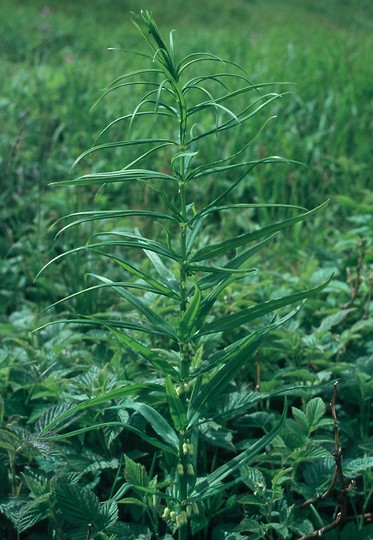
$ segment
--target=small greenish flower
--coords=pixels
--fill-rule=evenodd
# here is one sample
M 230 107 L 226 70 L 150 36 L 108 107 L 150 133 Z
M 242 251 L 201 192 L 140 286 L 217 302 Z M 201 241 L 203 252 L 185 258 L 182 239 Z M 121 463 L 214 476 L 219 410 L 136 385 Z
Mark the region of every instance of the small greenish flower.
M 187 466 L 187 475 L 190 476 L 195 476 L 195 473 L 193 465 L 190 463 L 188 463 Z
M 169 508 L 166 506 L 164 510 L 162 515 L 162 519 L 166 519 L 165 520 L 169 517 L 170 517 L 170 513 L 171 513 Z
M 186 511 L 182 511 L 177 515 L 176 520 L 176 524 L 178 528 L 179 528 L 187 524 L 188 520 L 187 512 Z

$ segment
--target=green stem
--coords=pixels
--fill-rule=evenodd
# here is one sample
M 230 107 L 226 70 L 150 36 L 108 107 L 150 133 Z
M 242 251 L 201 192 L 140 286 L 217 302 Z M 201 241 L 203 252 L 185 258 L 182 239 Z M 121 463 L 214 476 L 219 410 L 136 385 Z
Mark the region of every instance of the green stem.
M 186 170 L 185 160 L 181 156 L 179 166 L 179 188 L 180 214 L 182 217 L 182 221 L 180 225 L 180 286 L 181 293 L 180 308 L 180 315 L 181 317 L 187 308 L 187 223 L 187 215 L 186 184 L 185 180 Z M 181 502 L 187 501 L 188 495 L 188 482 L 187 475 L 188 457 L 183 450 L 183 446 L 187 440 L 187 434 L 183 432 L 179 432 L 179 451 L 180 461 L 184 474 L 179 477 L 179 498 Z M 180 126 L 179 137 L 180 150 L 184 150 L 184 143 L 186 135 L 186 106 L 182 92 L 176 83 L 174 87 L 178 101 Z M 180 378 L 182 382 L 188 379 L 190 368 L 190 362 L 188 344 L 184 339 L 179 343 L 180 349 Z M 188 525 L 183 523 L 178 530 L 178 540 L 187 540 L 188 536 Z M 182 393 L 181 398 L 186 408 L 186 396 Z M 183 504 L 181 510 L 185 511 Z

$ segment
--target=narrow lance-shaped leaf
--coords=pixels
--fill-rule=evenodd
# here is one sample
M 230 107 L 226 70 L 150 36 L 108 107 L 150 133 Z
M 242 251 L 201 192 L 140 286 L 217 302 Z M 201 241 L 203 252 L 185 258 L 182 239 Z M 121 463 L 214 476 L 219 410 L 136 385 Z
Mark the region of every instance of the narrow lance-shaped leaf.
M 74 179 L 68 180 L 63 180 L 58 182 L 52 183 L 52 185 L 65 186 L 88 186 L 94 184 L 106 184 L 120 182 L 146 181 L 147 182 L 155 180 L 171 181 L 175 182 L 177 180 L 170 175 L 156 171 L 141 169 L 128 169 L 130 170 L 123 169 L 123 170 L 95 173 L 84 175 Z
M 193 395 L 188 408 L 189 426 L 195 425 L 203 411 L 203 407 L 208 404 L 210 399 L 216 401 L 224 390 L 238 373 L 244 363 L 247 362 L 269 332 L 275 329 L 291 318 L 301 309 L 299 307 L 281 319 L 255 332 L 246 338 L 239 340 L 238 343 L 230 346 L 222 353 L 218 353 L 212 357 L 212 361 L 207 363 L 204 371 L 211 371 L 212 367 L 225 363 L 200 390 L 197 395 Z M 203 372 L 200 367 L 197 373 Z
M 260 242 L 258 242 L 255 246 L 248 248 L 237 255 L 227 262 L 223 267 L 228 273 L 225 275 L 220 275 L 213 273 L 202 278 L 198 282 L 199 287 L 203 290 L 218 284 L 222 281 L 230 278 L 229 271 L 231 269 L 239 269 L 247 260 L 253 256 L 259 251 L 268 243 L 276 237 L 276 233 L 270 236 L 264 240 Z M 203 300 L 204 303 L 210 303 L 210 295 Z M 212 295 L 215 293 L 212 291 Z
M 310 211 L 301 214 L 297 216 L 280 221 L 257 230 L 242 234 L 237 237 L 215 244 L 207 246 L 198 251 L 195 255 L 191 257 L 190 262 L 196 262 L 216 257 L 221 256 L 230 251 L 269 234 L 279 231 L 289 226 L 302 221 L 312 216 L 320 211 L 325 207 L 327 203 L 323 203 L 323 204 Z
M 215 401 L 218 397 L 229 384 L 236 375 L 244 362 L 248 360 L 258 347 L 262 341 L 264 336 L 270 331 L 270 328 L 266 328 L 259 333 L 253 334 L 241 342 L 239 347 L 232 349 L 229 354 L 224 359 L 227 363 L 202 387 L 196 396 L 192 395 L 188 410 L 189 424 L 189 428 L 197 422 L 204 411 L 204 407 L 208 404 L 212 396 Z
M 196 283 L 194 293 L 194 294 L 188 306 L 181 319 L 179 324 L 177 333 L 178 337 L 181 341 L 185 341 L 187 339 L 195 332 L 195 323 L 199 310 L 202 298 L 201 291 Z
M 82 153 L 75 161 L 72 166 L 73 169 L 78 162 L 88 155 L 100 150 L 113 148 L 120 147 L 125 147 L 129 146 L 131 147 L 139 145 L 158 144 L 157 149 L 166 146 L 174 145 L 176 143 L 174 141 L 167 139 L 160 139 L 152 138 L 150 139 L 124 140 L 107 143 L 102 144 L 94 146 L 87 150 Z M 128 114 L 127 117 L 122 117 L 121 120 L 132 117 Z M 137 83 L 131 82 L 133 83 L 125 83 L 123 86 L 130 84 L 132 85 Z M 147 84 L 142 82 L 141 84 Z M 152 87 L 154 85 L 151 83 Z
M 63 258 L 67 256 L 81 252 L 105 249 L 109 247 L 125 247 L 144 250 L 162 255 L 173 260 L 178 260 L 178 255 L 169 249 L 164 244 L 144 238 L 134 234 L 115 232 L 105 233 L 106 236 L 118 236 L 122 238 L 118 240 L 111 240 L 100 242 L 94 242 L 71 249 L 51 259 L 38 273 L 35 278 L 35 282 L 41 274 L 51 265 L 59 261 Z
M 124 288 L 116 285 L 116 283 L 102 276 L 94 274 L 89 274 L 106 284 L 110 284 L 113 290 L 114 290 L 121 296 L 135 307 L 137 311 L 146 317 L 146 318 L 157 331 L 170 338 L 176 340 L 177 338 L 174 328 L 169 324 L 157 313 L 149 307 L 140 298 Z
M 112 334 L 121 342 L 127 346 L 147 360 L 163 374 L 168 374 L 173 376 L 173 379 L 178 379 L 179 377 L 178 373 L 173 366 L 162 357 L 144 345 L 140 343 L 126 334 L 120 332 L 116 330 L 112 327 L 102 321 L 96 321 L 102 324 L 109 329 Z
M 107 211 L 94 211 L 73 213 L 63 217 L 54 222 L 53 227 L 55 227 L 59 222 L 74 218 L 74 220 L 66 225 L 57 232 L 56 237 L 73 227 L 75 227 L 87 222 L 96 221 L 100 221 L 125 217 L 135 217 L 133 216 L 145 217 L 153 219 L 161 219 L 173 221 L 179 221 L 173 216 L 171 216 L 162 212 L 158 212 L 143 210 L 109 210 Z
M 127 492 L 135 487 L 139 491 L 147 495 L 156 496 L 163 500 L 163 499 L 171 501 L 177 501 L 176 497 L 168 493 L 163 493 L 154 489 L 136 485 L 129 483 L 124 483 L 118 490 L 110 499 L 110 500 L 106 502 L 115 501 L 121 503 L 122 498 Z
M 133 384 L 107 392 L 99 396 L 87 400 L 83 402 L 55 417 L 50 422 L 43 426 L 38 435 L 42 435 L 52 430 L 57 424 L 60 429 L 60 424 L 63 420 L 88 408 L 106 403 L 116 399 L 121 399 L 128 396 L 134 396 L 141 395 L 144 391 L 148 394 L 155 392 L 159 392 L 164 393 L 164 389 L 161 385 L 152 383 L 144 383 L 140 384 Z
M 185 407 L 176 391 L 175 385 L 170 376 L 167 376 L 165 383 L 165 387 L 170 413 L 176 430 L 181 431 L 186 429 L 188 422 Z
M 278 309 L 298 302 L 319 292 L 329 284 L 332 278 L 332 275 L 328 280 L 321 285 L 310 289 L 308 289 L 258 304 L 220 318 L 206 326 L 196 333 L 198 335 L 205 335 L 233 329 L 249 322 Z
M 118 421 L 105 421 L 91 424 L 85 427 L 61 434 L 46 433 L 41 440 L 46 441 L 58 441 L 73 437 L 82 435 L 91 431 L 106 429 L 113 427 L 120 427 L 132 432 L 137 435 L 149 444 L 166 452 L 170 452 L 177 455 L 177 451 L 174 444 L 171 445 L 162 441 L 158 438 L 152 437 L 145 432 L 129 424 Z M 120 405 L 120 408 L 123 409 L 124 405 Z
M 169 268 L 165 266 L 158 254 L 153 251 L 148 250 L 144 248 L 144 252 L 151 262 L 154 268 L 157 272 L 165 286 L 169 288 L 176 294 L 179 296 L 180 290 L 179 284 L 175 276 Z
M 146 282 L 152 287 L 160 294 L 173 298 L 180 301 L 180 296 L 168 287 L 157 281 L 154 277 L 147 273 L 142 271 L 126 262 L 122 260 L 112 256 L 105 254 L 110 257 L 110 259 L 119 264 L 119 265 L 130 273 Z
M 221 483 L 228 476 L 232 474 L 245 463 L 253 458 L 268 445 L 279 432 L 282 427 L 286 416 L 287 408 L 287 404 L 285 400 L 283 412 L 277 424 L 269 433 L 265 435 L 246 450 L 242 452 L 237 456 L 221 466 L 196 485 L 190 497 L 190 501 L 199 501 L 211 496 L 220 489 Z
M 154 408 L 144 403 L 136 402 L 133 402 L 126 404 L 126 408 L 134 409 L 142 415 L 147 421 L 152 428 L 161 438 L 165 443 L 178 450 L 179 446 L 179 440 L 177 434 L 161 414 L 157 412 Z

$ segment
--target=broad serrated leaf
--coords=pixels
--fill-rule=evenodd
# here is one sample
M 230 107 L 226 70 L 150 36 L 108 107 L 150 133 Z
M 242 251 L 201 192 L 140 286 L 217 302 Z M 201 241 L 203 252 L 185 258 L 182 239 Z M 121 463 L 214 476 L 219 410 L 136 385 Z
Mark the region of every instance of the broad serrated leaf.
M 57 432 L 68 427 L 72 423 L 78 419 L 80 415 L 76 412 L 71 412 L 76 405 L 76 403 L 71 402 L 54 406 L 45 411 L 35 424 L 35 433 L 45 432 L 45 428 L 53 423 L 53 431 Z M 63 415 L 68 414 L 65 416 Z
M 226 428 L 211 420 L 206 422 L 205 422 L 199 426 L 200 437 L 214 447 L 219 447 L 231 451 L 235 452 L 235 447 L 233 443 L 233 432 L 227 428 Z
M 305 411 L 307 419 L 308 426 L 310 431 L 316 430 L 319 426 L 319 422 L 325 413 L 326 408 L 323 400 L 319 397 L 312 398 L 307 404 Z
M 126 455 L 125 456 L 125 469 L 124 473 L 126 481 L 132 484 L 144 487 L 149 487 L 149 481 L 145 466 L 135 462 Z
M 353 478 L 359 476 L 360 474 L 368 469 L 373 469 L 373 457 L 367 457 L 365 458 L 360 458 L 351 460 L 347 460 L 344 462 L 343 471 L 344 475 L 348 478 Z
M 251 390 L 243 386 L 241 390 L 228 393 L 217 405 L 217 414 L 213 418 L 225 418 L 223 419 L 235 418 L 240 413 L 242 414 L 245 410 L 257 404 L 264 399 L 268 398 L 269 394 Z
M 100 525 L 102 529 L 107 529 L 111 527 L 118 521 L 119 513 L 118 507 L 116 501 L 108 501 L 110 502 L 105 502 L 101 504 L 99 518 L 100 516 Z
M 4 514 L 13 524 L 18 533 L 22 533 L 46 518 L 48 514 L 49 506 L 49 495 L 44 495 L 34 500 L 31 501 L 21 497 L 16 497 L 0 500 L 0 512 Z
M 251 467 L 245 463 L 240 469 L 241 478 L 244 483 L 256 494 L 257 492 L 262 493 L 266 490 L 266 481 L 264 476 L 262 472 L 258 469 Z
M 10 452 L 16 452 L 16 449 L 22 446 L 22 439 L 19 433 L 15 432 L 11 426 L 9 427 L 4 427 L 0 428 L 0 447 Z
M 96 495 L 90 489 L 74 484 L 70 484 L 62 482 L 58 482 L 55 486 L 53 494 L 55 499 L 57 508 L 61 511 L 64 518 L 68 523 L 77 526 L 83 526 L 87 527 L 89 522 L 100 529 L 99 525 L 100 503 Z
M 307 431 L 308 431 L 309 427 L 309 425 L 306 414 L 302 411 L 296 407 L 292 407 L 291 409 L 294 417 L 298 422 L 303 429 Z

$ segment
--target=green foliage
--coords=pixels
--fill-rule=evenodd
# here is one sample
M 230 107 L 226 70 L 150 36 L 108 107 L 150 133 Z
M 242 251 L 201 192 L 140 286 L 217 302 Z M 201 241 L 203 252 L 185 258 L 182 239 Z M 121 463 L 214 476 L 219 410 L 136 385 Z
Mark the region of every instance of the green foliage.
M 221 8 L 221 17 L 208 21 L 209 1 L 204 12 L 192 1 L 186 13 L 178 0 L 167 10 L 153 1 L 157 21 L 179 29 L 166 41 L 151 17 L 144 13 L 135 20 L 150 49 L 134 54 L 112 53 L 103 61 L 100 49 L 123 42 L 123 27 L 128 49 L 135 47 L 134 31 L 109 19 L 108 10 L 98 3 L 87 18 L 83 3 L 68 2 L 34 13 L 34 0 L 18 11 L 6 0 L 0 8 L 8 25 L 0 40 L 7 77 L 3 79 L 0 112 L 8 129 L 0 139 L 2 154 L 0 333 L 0 536 L 12 538 L 135 539 L 170 538 L 301 538 L 327 527 L 325 538 L 370 538 L 367 522 L 372 504 L 372 338 L 372 248 L 370 239 L 372 204 L 369 188 L 368 111 L 368 63 L 363 60 L 370 43 L 368 7 L 364 2 L 351 13 L 340 3 L 326 26 L 326 5 L 297 4 L 314 32 L 302 51 L 303 31 L 292 26 L 293 2 L 248 5 L 251 18 L 243 17 L 246 6 L 236 0 Z M 91 133 L 100 133 L 94 145 L 77 160 L 79 178 L 59 183 L 68 189 L 45 192 L 46 184 L 65 174 L 74 154 L 91 144 Z M 342 474 L 347 492 L 346 522 L 334 527 L 335 512 L 343 507 L 341 479 L 335 481 L 338 437 L 343 454 Z M 86 113 L 101 85 L 121 69 L 124 57 L 128 73 L 109 86 L 91 116 Z M 36 303 L 44 308 L 42 329 L 29 336 Z M 282 153 L 305 161 L 312 169 L 312 183 L 305 169 L 277 156 Z M 259 84 L 258 80 L 285 78 L 296 80 L 299 86 Z M 333 410 L 328 408 L 335 380 L 339 380 L 335 410 L 339 427 L 336 434 Z M 54 219 L 57 236 L 53 248 L 44 233 Z M 232 63 L 193 51 L 208 48 Z M 31 281 L 42 264 L 47 264 L 35 287 Z M 65 11 L 85 18 L 84 29 L 75 17 L 66 18 Z M 324 199 L 337 193 L 329 207 L 320 206 Z M 178 20 L 169 24 L 174 9 L 178 10 Z M 235 22 L 235 36 L 225 30 Z M 150 68 L 139 69 L 140 62 L 149 62 Z M 179 49 L 187 60 L 177 61 Z M 282 121 L 267 120 L 280 113 Z M 286 96 L 290 87 L 296 98 Z

